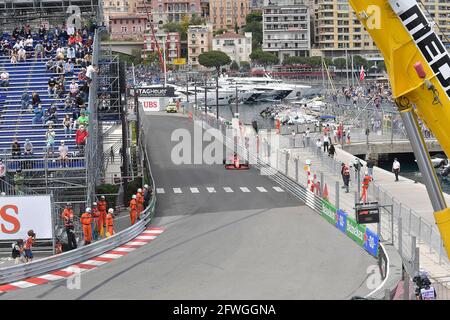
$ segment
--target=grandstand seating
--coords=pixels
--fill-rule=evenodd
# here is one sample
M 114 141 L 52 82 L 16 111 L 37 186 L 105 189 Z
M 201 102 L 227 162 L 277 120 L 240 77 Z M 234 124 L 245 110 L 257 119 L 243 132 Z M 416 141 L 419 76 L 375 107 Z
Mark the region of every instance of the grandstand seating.
M 72 119 L 72 111 L 64 111 L 64 98 L 58 99 L 50 98 L 47 91 L 47 83 L 50 77 L 56 77 L 60 75 L 51 72 L 47 72 L 46 67 L 47 58 L 34 60 L 34 57 L 28 58 L 26 62 L 10 63 L 10 57 L 0 55 L 0 71 L 5 70 L 10 74 L 9 87 L 5 90 L 0 87 L 0 156 L 6 160 L 8 172 L 13 172 L 21 166 L 24 171 L 57 170 L 78 170 L 85 167 L 84 158 L 77 156 L 77 148 L 75 142 L 75 132 L 72 132 L 71 136 L 66 139 L 62 124 L 63 118 L 67 112 Z M 58 121 L 53 124 L 53 128 L 56 134 L 54 148 L 54 158 L 45 159 L 46 152 L 46 142 L 45 136 L 48 126 L 40 123 L 32 125 L 33 113 L 21 109 L 21 97 L 24 91 L 28 91 L 30 95 L 35 90 L 41 97 L 43 110 L 49 109 L 52 103 L 57 107 Z M 16 137 L 22 149 L 27 138 L 33 143 L 33 155 L 26 157 L 22 156 L 16 159 L 11 158 L 11 144 Z M 69 148 L 70 159 L 68 168 L 61 169 L 57 159 L 58 155 L 57 151 L 62 139 Z M 81 66 L 75 66 L 74 76 L 65 76 L 66 91 L 69 92 L 69 87 L 72 79 L 76 79 L 81 88 L 82 83 L 78 81 L 76 76 Z M 9 41 L 15 43 L 4 33 L 3 38 L 9 38 Z

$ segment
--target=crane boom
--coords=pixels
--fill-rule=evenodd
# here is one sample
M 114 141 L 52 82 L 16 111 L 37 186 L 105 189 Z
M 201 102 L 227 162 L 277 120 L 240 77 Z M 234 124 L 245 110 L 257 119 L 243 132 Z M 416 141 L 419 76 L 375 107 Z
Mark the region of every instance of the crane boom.
M 357 16 L 371 36 L 384 57 L 394 97 L 418 161 L 433 206 L 435 219 L 441 235 L 448 256 L 450 256 L 450 210 L 446 205 L 435 171 L 429 168 L 431 164 L 424 140 L 419 130 L 416 113 L 433 133 L 447 155 L 450 155 L 450 57 L 444 45 L 433 29 L 433 25 L 428 20 L 416 0 L 349 0 Z

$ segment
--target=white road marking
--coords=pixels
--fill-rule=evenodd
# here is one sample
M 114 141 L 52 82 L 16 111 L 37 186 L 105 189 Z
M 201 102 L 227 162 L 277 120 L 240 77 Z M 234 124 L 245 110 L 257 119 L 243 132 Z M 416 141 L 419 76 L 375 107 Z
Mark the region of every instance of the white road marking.
M 246 193 L 251 192 L 247 187 L 240 187 L 241 191 Z
M 194 187 L 195 188 L 190 188 L 191 193 L 199 193 L 199 189 Z
M 284 192 L 284 190 L 282 188 L 278 187 L 273 187 L 274 190 L 278 192 Z
M 106 261 L 89 260 L 88 260 L 80 263 L 84 264 L 98 266 L 106 263 Z
M 181 194 L 179 193 L 183 193 L 182 192 L 181 188 L 173 188 L 174 193 Z
M 267 192 L 267 190 L 263 187 L 257 187 L 257 190 L 261 192 Z
M 47 274 L 39 276 L 37 278 L 43 279 L 47 280 L 52 281 L 63 279 L 66 279 L 66 277 L 50 274 Z
M 98 257 L 105 258 L 117 259 L 119 258 L 123 256 L 123 255 L 118 254 L 106 253 L 108 254 L 103 254 Z
M 157 193 L 164 194 L 165 192 L 164 188 L 157 188 Z
M 149 234 L 159 234 L 163 232 L 163 230 L 147 230 L 142 233 Z
M 30 282 L 24 281 L 18 281 L 16 282 L 10 283 L 10 285 L 15 286 L 21 288 L 26 288 L 37 285 L 35 284 Z
M 139 241 L 132 241 L 126 244 L 127 245 L 143 245 L 147 244 L 147 242 Z
M 230 193 L 234 191 L 229 187 L 225 187 L 223 188 L 225 192 Z
M 152 240 L 158 237 L 155 235 L 141 235 L 143 236 L 139 236 L 134 239 L 139 240 Z
M 119 247 L 112 250 L 117 251 L 121 251 L 130 252 L 135 250 L 135 248 Z
M 208 192 L 211 193 L 216 193 L 216 192 L 215 188 L 211 187 L 207 187 Z

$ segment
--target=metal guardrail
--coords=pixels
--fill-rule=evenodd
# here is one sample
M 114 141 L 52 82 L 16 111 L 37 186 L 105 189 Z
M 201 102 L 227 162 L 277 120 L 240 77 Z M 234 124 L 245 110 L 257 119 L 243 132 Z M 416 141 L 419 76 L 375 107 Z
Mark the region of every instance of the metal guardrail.
M 10 283 L 16 281 L 26 278 L 35 276 L 56 270 L 64 268 L 102 254 L 119 246 L 133 239 L 145 230 L 146 226 L 150 223 L 155 213 L 156 199 L 156 194 L 154 191 L 149 206 L 145 209 L 141 216 L 141 220 L 132 226 L 110 237 L 80 248 L 39 260 L 34 261 L 26 264 L 12 266 L 4 268 L 0 268 L 0 284 Z M 147 161 L 148 174 L 151 180 L 152 190 L 155 190 L 155 186 L 148 156 L 147 149 L 144 150 Z

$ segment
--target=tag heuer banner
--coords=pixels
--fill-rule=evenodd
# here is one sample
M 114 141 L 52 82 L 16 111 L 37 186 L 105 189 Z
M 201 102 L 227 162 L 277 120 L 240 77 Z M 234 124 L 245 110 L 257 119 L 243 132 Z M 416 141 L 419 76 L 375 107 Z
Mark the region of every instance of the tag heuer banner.
M 138 97 L 175 97 L 174 87 L 142 87 L 140 88 L 136 88 L 135 90 Z

